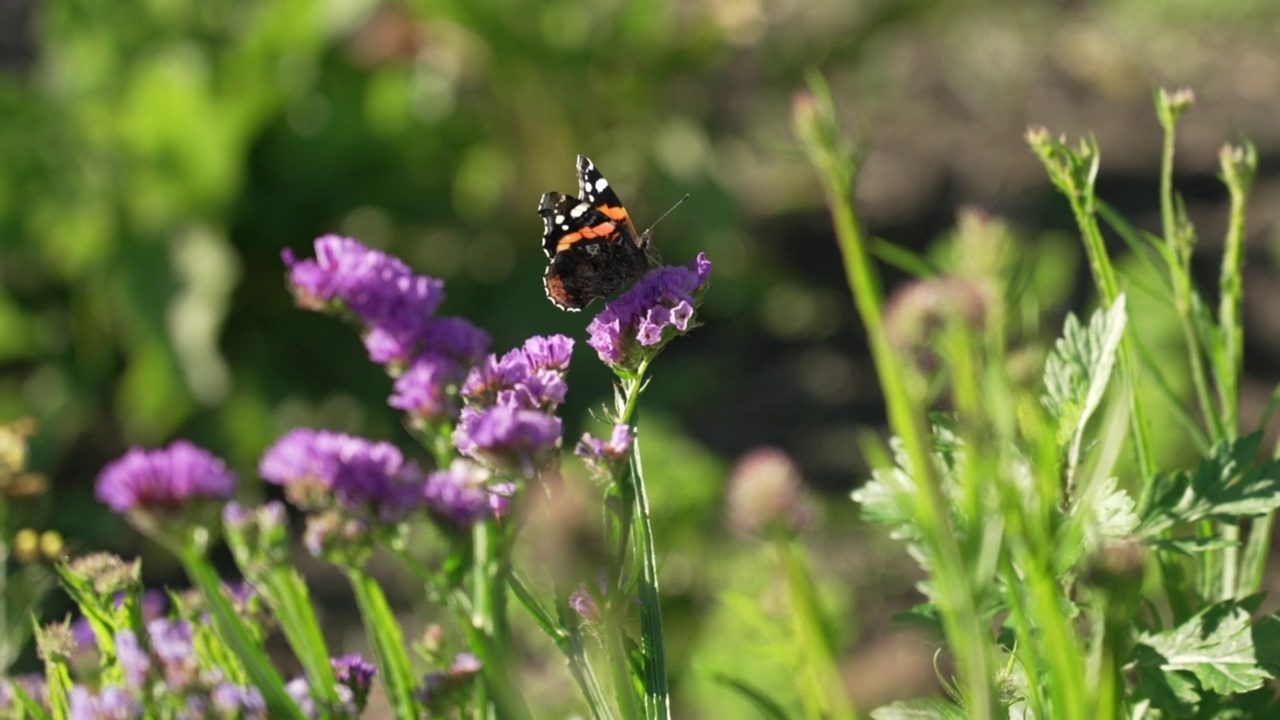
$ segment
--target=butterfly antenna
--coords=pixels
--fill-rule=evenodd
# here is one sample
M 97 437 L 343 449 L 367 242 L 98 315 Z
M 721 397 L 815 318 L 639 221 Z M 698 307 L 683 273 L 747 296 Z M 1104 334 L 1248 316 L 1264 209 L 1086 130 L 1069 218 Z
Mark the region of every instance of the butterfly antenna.
M 652 233 L 653 228 L 678 207 L 690 196 L 687 192 L 683 197 L 671 206 L 666 212 L 650 225 L 650 226 L 644 233 L 645 237 Z

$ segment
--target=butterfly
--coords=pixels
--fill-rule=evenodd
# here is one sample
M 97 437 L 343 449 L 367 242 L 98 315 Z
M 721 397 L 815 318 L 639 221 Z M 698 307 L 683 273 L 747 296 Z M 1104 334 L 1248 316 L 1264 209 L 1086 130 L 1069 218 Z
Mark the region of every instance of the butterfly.
M 598 298 L 605 297 L 636 281 L 659 262 L 650 242 L 652 229 L 639 233 L 618 196 L 590 159 L 581 155 L 577 157 L 578 197 L 574 198 L 558 192 L 547 192 L 542 197 L 537 210 L 544 220 L 543 248 L 550 261 L 543 277 L 547 296 L 559 309 L 578 312 Z

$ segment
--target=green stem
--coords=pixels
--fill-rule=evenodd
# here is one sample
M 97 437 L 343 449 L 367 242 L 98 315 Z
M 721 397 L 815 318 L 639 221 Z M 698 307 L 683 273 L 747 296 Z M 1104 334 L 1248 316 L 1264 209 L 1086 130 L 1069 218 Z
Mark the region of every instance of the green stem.
M 1243 340 L 1242 317 L 1243 291 L 1243 245 L 1246 223 L 1246 206 L 1253 175 L 1255 154 L 1251 145 L 1242 150 L 1243 167 L 1234 165 L 1232 148 L 1224 148 L 1222 157 L 1224 178 L 1231 196 L 1230 220 L 1224 243 L 1224 254 L 1220 274 L 1219 332 L 1221 339 L 1221 355 L 1219 359 L 1218 383 L 1222 425 L 1229 440 L 1239 436 L 1239 390 L 1243 369 Z M 1238 543 L 1232 545 L 1224 558 L 1224 595 L 1234 592 L 1238 596 L 1252 594 L 1260 588 L 1270 544 L 1270 531 L 1275 515 L 1270 514 L 1256 521 L 1244 552 L 1243 562 L 1238 562 Z M 1239 540 L 1239 525 L 1231 524 L 1224 535 L 1229 540 Z
M 504 532 L 501 521 L 490 518 L 473 525 L 472 538 L 473 558 L 471 578 L 471 611 L 467 631 L 470 646 L 482 662 L 482 681 L 476 685 L 476 706 L 478 717 L 499 718 L 528 717 L 530 712 L 520 695 L 514 691 L 505 651 L 511 645 L 506 613 L 506 592 L 508 573 Z
M 996 717 L 997 706 L 987 645 L 989 633 L 979 615 L 958 542 L 934 470 L 918 391 L 911 392 L 885 330 L 879 278 L 871 266 L 866 241 L 852 203 L 856 173 L 853 160 L 841 151 L 829 92 L 818 76 L 811 79 L 814 95 L 811 115 L 804 117 L 797 111 L 797 130 L 822 181 L 855 305 L 864 324 L 886 404 L 891 428 L 901 441 L 918 488 L 915 511 L 924 534 L 925 546 L 932 557 L 939 587 L 938 604 L 949 643 L 957 655 L 971 715 L 975 717 Z
M 420 716 L 412 695 L 413 678 L 405 641 L 399 624 L 381 588 L 375 580 L 360 569 L 348 567 L 346 572 L 354 593 L 364 627 L 379 668 L 379 675 L 391 705 L 392 716 L 400 720 L 412 720 Z
M 251 683 L 262 692 L 271 717 L 302 719 L 302 715 L 297 705 L 284 689 L 284 681 L 266 656 L 261 644 L 240 619 L 223 590 L 220 577 L 199 551 L 191 548 L 173 548 L 193 585 L 199 589 L 219 635 L 230 649 L 240 660 Z
M 574 619 L 566 613 L 568 607 L 561 603 L 564 613 L 559 621 L 538 599 L 524 574 L 513 568 L 509 577 L 509 583 L 513 594 L 530 615 L 536 624 L 552 641 L 565 657 L 571 673 L 583 694 L 595 720 L 612 720 L 614 716 L 587 655 L 579 633 L 566 630 Z
M 640 574 L 639 597 L 641 605 L 641 650 L 644 661 L 643 674 L 645 718 L 664 719 L 670 717 L 669 689 L 667 676 L 657 561 L 646 486 L 643 475 L 639 441 L 637 436 L 632 442 L 630 464 L 630 492 L 631 500 L 630 525 L 637 555 L 641 563 Z M 632 377 L 622 379 L 623 391 L 618 422 L 634 426 L 636 422 L 638 399 L 645 386 L 645 377 L 650 361 L 647 357 L 642 361 Z
M 811 571 L 803 550 L 792 538 L 779 538 L 777 545 L 779 561 L 787 581 L 790 614 L 795 644 L 800 651 L 797 686 L 807 717 L 835 720 L 852 720 L 858 716 L 851 705 L 839 671 L 837 653 L 833 636 L 822 616 Z

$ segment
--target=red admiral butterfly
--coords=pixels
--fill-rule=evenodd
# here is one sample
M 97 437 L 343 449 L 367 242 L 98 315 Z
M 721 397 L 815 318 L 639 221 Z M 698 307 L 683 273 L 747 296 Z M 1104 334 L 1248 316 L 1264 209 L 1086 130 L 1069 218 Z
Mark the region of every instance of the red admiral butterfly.
M 543 248 L 550 261 L 543 278 L 547 297 L 562 310 L 579 311 L 596 299 L 607 296 L 636 281 L 657 262 L 651 247 L 651 229 L 639 234 L 622 203 L 607 181 L 588 158 L 580 155 L 577 159 L 578 199 L 556 192 L 547 192 L 542 196 L 538 210 L 544 221 Z

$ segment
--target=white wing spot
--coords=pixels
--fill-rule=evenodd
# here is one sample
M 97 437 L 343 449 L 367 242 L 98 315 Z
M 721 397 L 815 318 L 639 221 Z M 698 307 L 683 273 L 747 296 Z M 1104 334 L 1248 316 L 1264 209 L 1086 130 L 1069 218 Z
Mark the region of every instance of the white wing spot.
M 575 219 L 581 217 L 587 210 L 589 206 L 585 204 L 579 204 L 570 212 L 570 216 Z
M 559 214 L 558 213 L 555 217 L 554 222 L 558 224 L 560 224 L 564 223 L 565 219 L 563 215 Z
M 601 177 L 596 180 L 595 185 L 595 190 L 598 192 L 603 190 L 608 187 L 608 181 L 603 177 Z
M 569 225 L 567 224 L 561 224 L 560 229 L 564 231 L 568 231 L 569 229 Z

